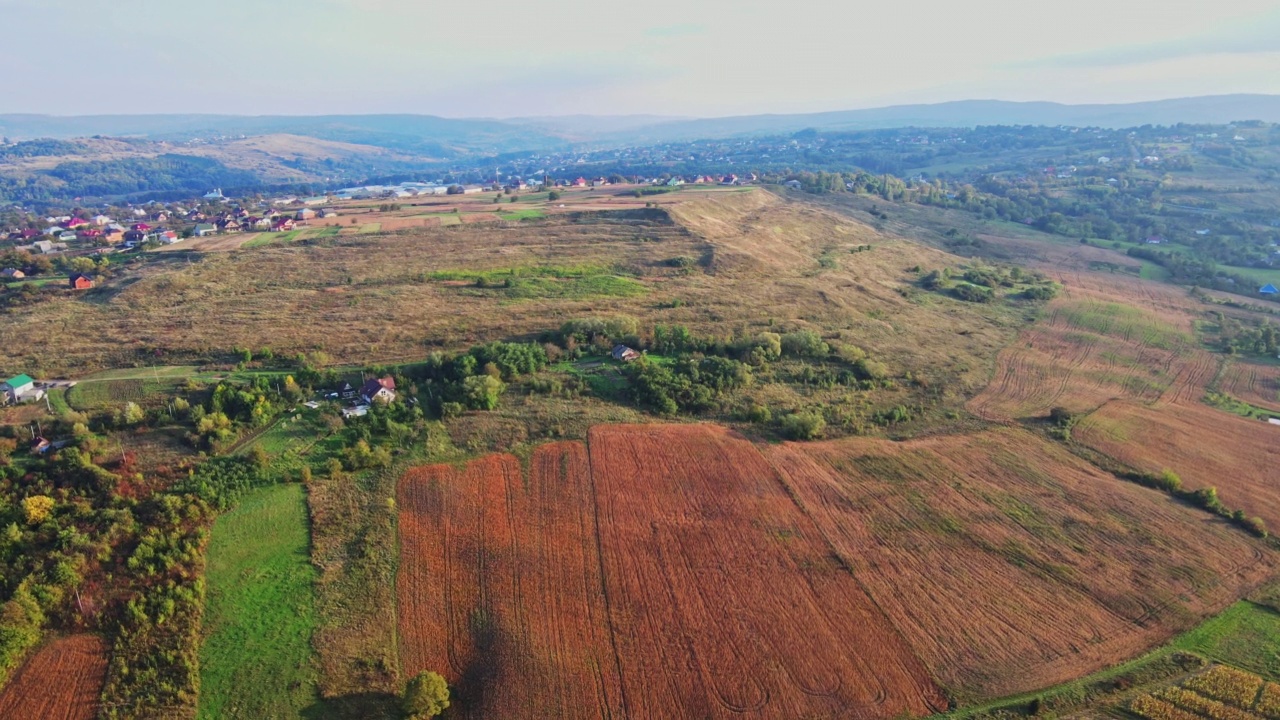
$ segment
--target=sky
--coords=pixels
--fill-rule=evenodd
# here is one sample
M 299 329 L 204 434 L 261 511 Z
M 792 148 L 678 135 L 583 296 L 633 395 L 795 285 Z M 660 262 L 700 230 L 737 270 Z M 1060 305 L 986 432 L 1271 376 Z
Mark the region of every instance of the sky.
M 540 0 L 469 2 L 462 0 L 0 0 L 0 111 L 68 115 L 154 113 L 305 114 L 422 113 L 453 117 L 506 117 L 645 114 L 692 117 L 825 111 L 966 99 L 1046 100 L 1070 103 L 1109 103 L 1228 93 L 1280 93 L 1280 0 L 1070 0 L 996 0 L 941 1 L 785 0 Z

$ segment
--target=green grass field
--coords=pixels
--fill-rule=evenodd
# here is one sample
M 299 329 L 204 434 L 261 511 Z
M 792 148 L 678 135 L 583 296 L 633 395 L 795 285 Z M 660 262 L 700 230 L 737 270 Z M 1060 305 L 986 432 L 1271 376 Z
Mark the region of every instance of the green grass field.
M 531 208 L 508 212 L 498 212 L 499 217 L 508 221 L 518 221 L 545 218 L 546 214 L 540 209 Z
M 186 378 L 174 377 L 162 377 L 158 378 L 130 378 L 81 381 L 67 392 L 67 403 L 77 410 L 99 410 L 103 407 L 114 407 L 123 405 L 127 402 L 135 402 L 139 405 L 146 405 L 161 401 L 161 398 L 172 395 L 187 382 Z
M 381 223 L 367 223 L 360 226 L 358 232 L 360 234 L 372 234 L 380 232 L 382 227 Z
M 1172 644 L 1175 648 L 1200 655 L 1208 659 L 1228 664 L 1257 673 L 1271 680 L 1280 680 L 1280 612 L 1266 606 L 1247 601 L 1242 601 L 1230 607 L 1222 613 L 1176 639 Z
M 457 288 L 462 292 L 499 295 L 515 299 L 572 299 L 594 297 L 634 297 L 647 293 L 648 287 L 635 279 L 614 275 L 609 268 L 591 265 L 569 266 L 527 266 L 481 271 L 461 270 L 436 271 L 426 275 L 428 280 L 455 282 L 463 281 L 476 284 Z
M 310 542 L 304 490 L 300 485 L 276 485 L 255 491 L 214 523 L 208 548 L 206 613 L 204 619 L 205 638 L 200 651 L 201 685 L 198 717 L 207 719 L 300 717 L 303 710 L 316 703 L 317 672 L 312 662 L 311 638 L 316 622 L 314 599 L 316 572 L 310 561 Z
M 1280 269 L 1253 268 L 1249 267 L 1225 265 L 1219 265 L 1221 270 L 1249 278 L 1258 283 L 1259 287 L 1265 284 L 1274 284 L 1280 287 Z M 1250 294 L 1247 290 L 1244 294 Z
M 241 246 L 242 249 L 246 249 L 291 243 L 298 239 L 300 235 L 306 231 L 306 228 L 292 231 L 279 233 L 264 233 L 253 239 L 248 241 Z

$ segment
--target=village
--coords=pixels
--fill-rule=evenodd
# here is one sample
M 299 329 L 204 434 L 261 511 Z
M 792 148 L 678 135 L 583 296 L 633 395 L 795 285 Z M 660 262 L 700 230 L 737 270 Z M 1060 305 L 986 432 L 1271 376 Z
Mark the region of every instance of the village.
M 735 187 L 757 182 L 757 176 L 718 175 L 666 176 L 656 178 L 607 176 L 554 179 L 544 174 L 532 181 L 517 177 L 483 184 L 451 184 L 408 181 L 393 185 L 369 185 L 339 189 L 322 195 L 232 198 L 215 188 L 201 197 L 178 202 L 100 207 L 98 212 L 76 207 L 57 214 L 38 215 L 32 210 L 23 210 L 24 227 L 11 227 L 2 233 L 7 243 L 0 247 L 0 286 L 18 287 L 32 282 L 43 288 L 62 270 L 68 290 L 90 290 L 102 281 L 95 271 L 108 266 L 110 256 L 160 250 L 215 236 L 243 236 L 246 243 L 257 234 L 283 234 L 313 228 L 335 227 L 343 224 L 363 232 L 399 229 L 395 212 L 408 203 L 424 211 L 493 214 L 519 199 L 549 203 L 578 191 L 577 199 L 599 202 L 602 196 L 636 198 L 679 189 L 684 186 Z M 561 202 L 554 208 L 584 210 Z M 390 212 L 390 224 L 379 223 Z M 240 247 L 234 241 L 223 246 Z

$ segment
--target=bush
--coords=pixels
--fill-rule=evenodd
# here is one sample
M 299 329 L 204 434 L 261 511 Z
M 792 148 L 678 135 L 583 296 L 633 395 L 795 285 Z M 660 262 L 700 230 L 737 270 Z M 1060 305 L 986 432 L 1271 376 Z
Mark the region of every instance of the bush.
M 878 361 L 865 358 L 856 361 L 853 366 L 854 371 L 859 379 L 879 381 L 888 377 L 889 373 L 887 366 Z
M 1064 407 L 1056 406 L 1050 409 L 1049 416 L 1049 420 L 1054 424 L 1060 426 L 1068 426 L 1074 423 L 1074 415 Z
M 1251 517 L 1243 522 L 1245 528 L 1253 534 L 1263 539 L 1267 538 L 1269 534 L 1264 522 L 1260 517 Z
M 439 715 L 450 706 L 450 693 L 445 679 L 435 672 L 424 671 L 413 677 L 407 684 L 402 699 L 402 709 L 408 717 L 416 720 L 435 717 Z
M 802 411 L 785 416 L 781 422 L 781 430 L 785 437 L 794 440 L 812 440 L 821 437 L 824 433 L 826 424 L 824 418 L 819 414 L 814 412 Z
M 746 419 L 750 422 L 757 424 L 765 424 L 771 421 L 772 415 L 768 408 L 759 404 L 754 404 L 746 411 Z
M 493 410 L 497 408 L 501 394 L 505 391 L 505 385 L 498 379 L 489 375 L 480 375 L 466 378 L 463 383 L 463 390 L 467 406 L 476 410 Z
M 759 366 L 780 359 L 782 352 L 782 345 L 781 336 L 775 333 L 764 332 L 752 340 L 747 341 L 740 346 L 740 353 L 743 361 L 755 366 Z
M 782 353 L 793 357 L 823 357 L 829 354 L 830 349 L 818 333 L 808 330 L 802 330 L 783 335 L 780 339 Z
M 953 291 L 956 297 L 969 302 L 988 303 L 993 301 L 994 297 L 994 291 L 989 288 L 971 284 L 965 283 L 956 286 Z

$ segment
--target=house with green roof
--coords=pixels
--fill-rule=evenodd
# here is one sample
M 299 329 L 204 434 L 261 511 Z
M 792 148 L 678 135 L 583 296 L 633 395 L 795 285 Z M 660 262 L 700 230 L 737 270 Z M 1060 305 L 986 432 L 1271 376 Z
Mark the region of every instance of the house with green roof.
M 0 384 L 0 393 L 6 403 L 17 403 L 29 399 L 38 399 L 42 393 L 36 389 L 32 378 L 25 374 L 21 374 L 10 378 Z

